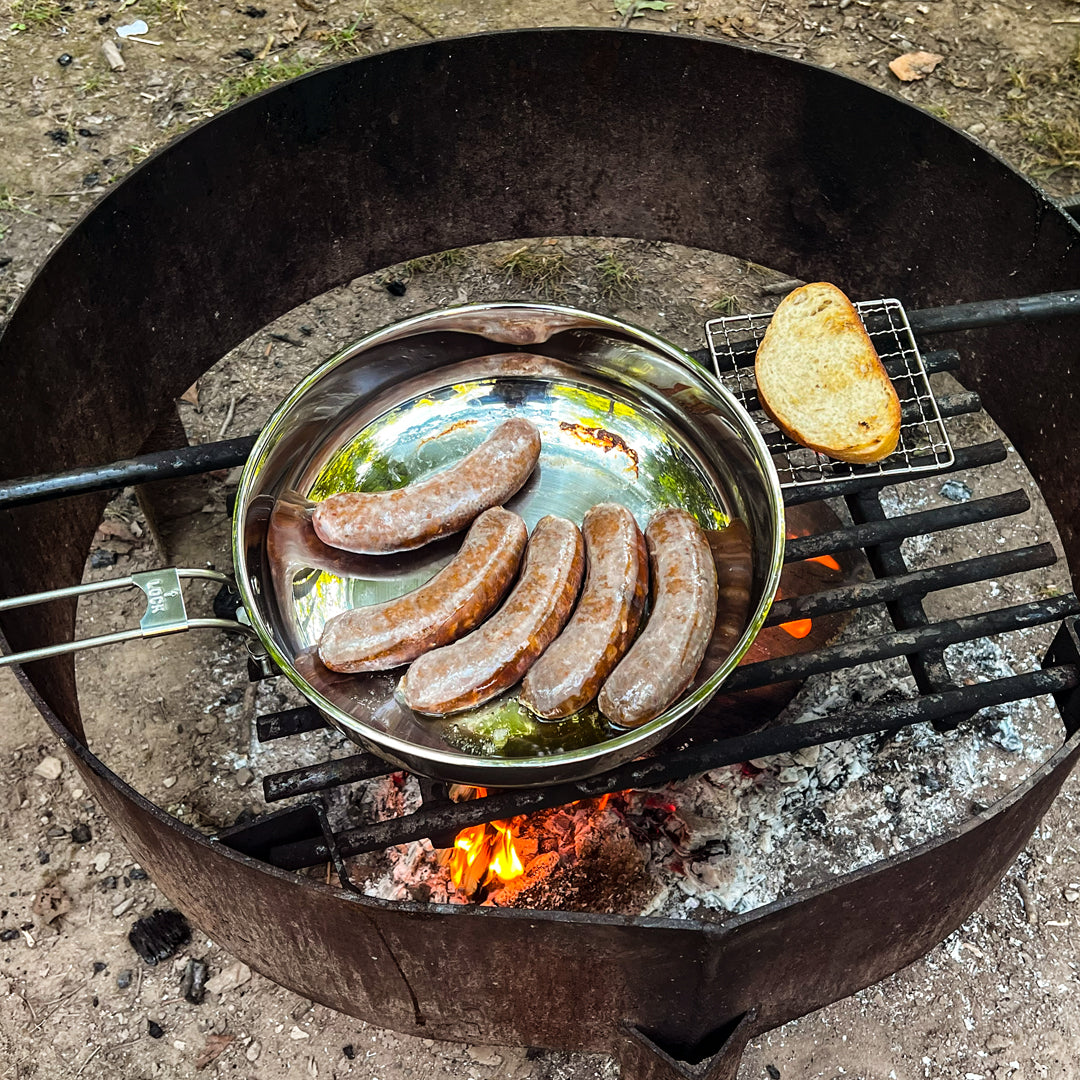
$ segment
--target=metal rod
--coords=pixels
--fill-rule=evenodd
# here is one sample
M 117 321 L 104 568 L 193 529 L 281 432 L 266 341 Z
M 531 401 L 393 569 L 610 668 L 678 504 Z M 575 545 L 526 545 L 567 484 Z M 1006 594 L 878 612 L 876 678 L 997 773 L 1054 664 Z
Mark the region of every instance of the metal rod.
M 868 734 L 893 730 L 963 712 L 1073 688 L 1080 680 L 1076 666 L 1066 665 L 990 681 L 952 691 L 845 713 L 799 724 L 769 728 L 740 737 L 699 744 L 683 750 L 628 764 L 589 779 L 537 789 L 507 791 L 468 802 L 425 807 L 408 816 L 349 829 L 337 835 L 338 852 L 347 857 L 503 819 L 617 791 L 655 787 L 729 765 Z M 275 846 L 268 854 L 268 862 L 290 871 L 329 860 L 330 854 L 324 842 L 303 841 Z
M 261 743 L 327 727 L 327 723 L 315 707 L 308 705 L 287 710 L 259 715 L 256 719 L 257 738 Z
M 923 570 L 806 595 L 773 601 L 765 626 L 771 626 L 788 621 L 828 614 L 890 601 L 903 596 L 923 596 L 932 592 L 1052 565 L 1058 558 L 1051 542 L 1007 552 L 944 564 Z
M 105 465 L 83 467 L 55 474 L 46 474 L 0 482 L 0 508 L 9 508 L 74 495 L 123 487 L 158 480 L 183 477 L 242 465 L 247 459 L 257 436 L 245 437 L 151 453 Z
M 1074 594 L 1040 600 L 947 621 L 897 631 L 832 646 L 808 653 L 783 656 L 738 667 L 724 682 L 724 693 L 732 693 L 784 681 L 805 679 L 814 674 L 938 648 L 977 638 L 1057 621 L 1080 612 L 1080 603 Z
M 268 775 L 263 779 L 264 799 L 268 803 L 295 796 L 312 793 L 323 789 L 369 779 L 397 771 L 397 767 L 380 758 L 370 754 L 360 754 Z
M 1021 321 L 1041 320 L 1080 314 L 1080 290 L 1069 290 L 1026 297 L 973 302 L 928 309 L 919 309 L 906 312 L 913 332 L 925 334 L 951 332 L 983 327 L 1004 325 Z
M 916 479 L 926 479 L 1004 461 L 1007 457 L 1007 451 L 1000 439 L 956 449 L 953 464 L 926 470 L 913 477 L 908 471 L 890 476 L 874 472 L 843 477 L 830 481 L 817 481 L 806 486 L 784 485 L 783 492 L 785 505 L 792 506 L 887 486 Z
M 828 532 L 790 539 L 785 543 L 784 562 L 795 562 L 838 552 L 878 545 L 882 543 L 1019 514 L 1030 508 L 1030 502 L 1025 492 L 1017 490 L 1002 494 L 917 512 L 898 517 L 852 525 Z

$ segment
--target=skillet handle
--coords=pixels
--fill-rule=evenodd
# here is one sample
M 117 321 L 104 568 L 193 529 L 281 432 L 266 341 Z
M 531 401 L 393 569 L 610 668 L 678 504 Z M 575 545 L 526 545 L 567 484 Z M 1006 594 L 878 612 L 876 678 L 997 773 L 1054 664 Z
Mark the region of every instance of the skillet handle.
M 24 663 L 133 639 L 153 637 L 193 629 L 221 629 L 255 637 L 255 630 L 244 622 L 221 618 L 192 618 L 188 616 L 181 584 L 181 579 L 202 579 L 224 584 L 232 583 L 228 576 L 216 571 L 194 568 L 166 568 L 138 573 L 123 578 L 90 583 L 0 600 L 0 612 L 17 608 L 124 587 L 138 587 L 146 596 L 146 609 L 140 621 L 139 627 L 26 651 L 0 656 L 0 667 Z

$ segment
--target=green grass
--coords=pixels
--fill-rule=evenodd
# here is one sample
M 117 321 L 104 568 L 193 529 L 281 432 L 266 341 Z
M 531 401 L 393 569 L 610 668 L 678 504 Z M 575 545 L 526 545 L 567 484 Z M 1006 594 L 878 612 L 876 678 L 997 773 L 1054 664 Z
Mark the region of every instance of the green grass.
M 374 25 L 365 6 L 365 10 L 348 27 L 324 31 L 316 35 L 324 43 L 323 54 L 343 53 L 353 55 L 360 55 L 363 51 L 363 36 L 373 29 Z
M 17 28 L 27 28 L 33 25 L 45 25 L 59 22 L 62 14 L 60 0 L 13 0 L 11 11 Z
M 609 301 L 625 299 L 636 289 L 640 276 L 635 268 L 621 261 L 614 252 L 608 252 L 596 261 L 595 268 L 599 278 L 601 292 Z
M 315 65 L 307 59 L 299 58 L 286 62 L 272 62 L 262 61 L 241 73 L 227 77 L 216 89 L 206 103 L 207 107 L 213 110 L 224 109 L 247 97 L 267 89 L 275 84 L 309 72 Z
M 539 253 L 526 246 L 516 250 L 498 261 L 497 266 L 508 271 L 508 278 L 515 280 L 527 289 L 549 298 L 558 298 L 565 295 L 564 283 L 568 273 L 567 259 L 564 253 L 556 251 L 546 254 Z
M 410 278 L 419 274 L 436 272 L 449 269 L 464 263 L 467 257 L 465 252 L 460 249 L 451 249 L 435 253 L 409 260 L 402 265 L 402 276 Z
M 168 17 L 171 21 L 175 21 L 186 25 L 187 3 L 183 0 L 145 0 L 145 9 L 151 14 L 161 17 Z
M 708 310 L 717 314 L 723 317 L 729 317 L 740 313 L 740 304 L 737 297 L 733 294 L 729 294 L 718 297 L 707 304 Z
M 1002 120 L 1017 127 L 1030 148 L 1020 167 L 1038 178 L 1045 178 L 1063 169 L 1080 169 L 1080 38 L 1078 36 L 1068 57 L 1059 65 L 1036 68 L 1026 65 L 1011 67 L 1006 74 L 1009 88 L 1004 96 L 1010 101 L 1009 111 L 1002 116 Z M 1028 90 L 1037 88 L 1054 90 L 1052 95 L 1040 94 L 1038 105 L 1028 99 Z

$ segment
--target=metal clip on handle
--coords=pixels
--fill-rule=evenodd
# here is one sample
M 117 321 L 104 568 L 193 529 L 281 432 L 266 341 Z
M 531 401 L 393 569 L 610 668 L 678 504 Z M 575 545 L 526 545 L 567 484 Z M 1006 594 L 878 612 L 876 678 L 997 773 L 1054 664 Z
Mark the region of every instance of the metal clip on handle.
M 148 638 L 192 629 L 209 628 L 238 632 L 254 638 L 256 632 L 246 622 L 220 618 L 189 618 L 181 588 L 181 578 L 210 580 L 222 584 L 231 584 L 231 578 L 214 570 L 166 568 L 133 574 L 123 578 L 73 586 L 0 600 L 0 612 L 27 606 L 124 587 L 138 587 L 146 595 L 147 605 L 138 628 L 130 629 L 7 655 L 0 656 L 0 667 L 29 662 L 104 645 L 140 638 Z M 242 607 L 237 614 L 238 619 L 247 619 Z

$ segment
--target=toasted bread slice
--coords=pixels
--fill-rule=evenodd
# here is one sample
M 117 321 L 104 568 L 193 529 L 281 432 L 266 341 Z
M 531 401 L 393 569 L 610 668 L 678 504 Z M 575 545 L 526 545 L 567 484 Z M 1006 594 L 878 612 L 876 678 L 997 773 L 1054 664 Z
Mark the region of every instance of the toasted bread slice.
M 897 394 L 853 305 L 841 290 L 828 283 L 818 282 L 800 287 L 781 300 L 757 351 L 755 369 L 759 400 L 768 415 L 794 441 L 839 460 L 858 463 L 878 462 L 893 452 L 900 436 L 901 410 Z

